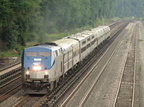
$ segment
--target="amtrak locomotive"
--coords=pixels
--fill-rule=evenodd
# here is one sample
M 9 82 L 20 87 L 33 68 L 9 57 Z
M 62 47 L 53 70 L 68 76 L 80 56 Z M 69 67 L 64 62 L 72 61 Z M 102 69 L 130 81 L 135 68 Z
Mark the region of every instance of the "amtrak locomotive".
M 49 91 L 53 90 L 58 84 L 59 82 L 65 78 L 65 74 L 67 74 L 70 69 L 74 68 L 81 62 L 96 48 L 104 41 L 108 39 L 110 36 L 110 30 L 109 26 L 102 26 L 89 30 L 84 31 L 80 33 L 75 34 L 52 42 L 53 43 L 47 43 L 38 45 L 24 49 L 22 55 L 22 79 L 23 87 L 24 91 L 28 94 L 45 94 Z

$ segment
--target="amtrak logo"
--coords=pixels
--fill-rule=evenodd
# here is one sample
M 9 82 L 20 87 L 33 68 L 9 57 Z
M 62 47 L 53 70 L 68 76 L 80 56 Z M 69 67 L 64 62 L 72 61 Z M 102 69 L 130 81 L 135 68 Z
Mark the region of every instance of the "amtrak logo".
M 40 65 L 41 62 L 34 62 L 33 65 Z

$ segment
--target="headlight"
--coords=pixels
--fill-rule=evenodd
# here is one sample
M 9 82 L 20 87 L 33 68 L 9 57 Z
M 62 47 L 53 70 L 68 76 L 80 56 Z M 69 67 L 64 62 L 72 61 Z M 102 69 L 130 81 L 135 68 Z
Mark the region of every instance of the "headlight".
M 45 75 L 48 75 L 48 71 L 45 71 Z
M 47 80 L 48 76 L 48 71 L 45 71 L 44 79 L 45 77 Z
M 30 78 L 30 75 L 29 71 L 26 71 L 26 79 Z
M 38 71 L 40 71 L 42 69 L 41 66 L 33 66 L 33 70 Z
M 29 71 L 26 71 L 26 75 L 29 75 L 30 74 Z

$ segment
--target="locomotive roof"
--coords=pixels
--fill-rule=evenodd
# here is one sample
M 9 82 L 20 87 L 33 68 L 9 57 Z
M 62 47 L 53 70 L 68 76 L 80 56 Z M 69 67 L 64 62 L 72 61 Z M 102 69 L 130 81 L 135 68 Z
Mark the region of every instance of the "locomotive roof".
M 60 47 L 64 50 L 69 48 L 70 49 L 72 48 L 70 47 L 74 44 L 77 44 L 79 42 L 77 40 L 73 39 L 62 38 L 62 39 L 54 41 L 54 43 L 55 43 L 60 46 L 62 46 Z
M 38 48 L 43 48 L 47 49 L 56 50 L 60 48 L 59 46 L 50 45 L 44 44 L 40 44 L 42 45 L 38 45 L 31 47 L 25 49 L 26 51 L 30 49 L 36 48 L 40 49 Z

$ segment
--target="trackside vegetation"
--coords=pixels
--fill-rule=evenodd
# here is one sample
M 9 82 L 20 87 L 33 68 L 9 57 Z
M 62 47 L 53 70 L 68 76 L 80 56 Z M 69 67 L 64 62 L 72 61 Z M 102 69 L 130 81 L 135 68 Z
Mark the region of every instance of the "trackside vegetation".
M 63 37 L 82 30 L 87 29 L 91 27 L 95 27 L 100 24 L 104 23 L 116 17 L 120 18 L 131 17 L 143 17 L 144 11 L 143 13 L 144 7 L 144 0 L 0 0 L 0 57 L 5 56 L 5 51 L 9 53 L 10 50 L 12 50 L 12 53 L 16 51 L 16 54 L 20 54 L 22 49 L 27 46 L 29 46 L 35 43 L 49 42 Z M 15 56 L 15 54 L 12 54 L 13 55 Z

